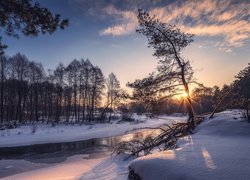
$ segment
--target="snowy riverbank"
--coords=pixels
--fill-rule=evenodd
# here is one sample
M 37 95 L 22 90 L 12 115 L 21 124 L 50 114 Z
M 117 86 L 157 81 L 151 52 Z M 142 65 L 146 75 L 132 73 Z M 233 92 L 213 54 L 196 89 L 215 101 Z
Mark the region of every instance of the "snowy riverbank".
M 22 146 L 27 145 L 48 143 L 67 142 L 85 140 L 94 138 L 107 137 L 119 135 L 126 133 L 126 132 L 142 128 L 151 127 L 156 127 L 160 126 L 164 124 L 171 124 L 176 122 L 185 121 L 187 117 L 163 116 L 165 117 L 153 118 L 151 119 L 145 116 L 135 116 L 136 121 L 130 123 L 128 122 L 118 123 L 118 121 L 113 121 L 112 123 L 108 123 L 89 125 L 81 125 L 83 126 L 75 125 L 66 125 L 60 124 L 54 127 L 50 125 L 45 125 L 43 124 L 37 125 L 35 133 L 32 133 L 33 129 L 32 125 L 21 126 L 15 129 L 9 129 L 0 131 L 0 147 L 7 147 Z
M 81 154 L 68 157 L 64 160 L 57 163 L 48 164 L 44 163 L 35 163 L 29 160 L 1 160 L 0 164 L 3 170 L 8 168 L 13 170 L 27 167 L 27 169 L 18 174 L 14 173 L 10 176 L 5 176 L 5 180 L 14 179 L 22 180 L 31 179 L 80 179 L 84 180 L 97 179 L 97 180 L 106 179 L 126 180 L 128 175 L 128 165 L 144 179 L 187 179 L 236 179 L 238 180 L 249 179 L 250 175 L 249 169 L 250 159 L 249 153 L 250 145 L 250 124 L 243 120 L 239 111 L 227 111 L 216 114 L 214 119 L 210 120 L 208 119 L 198 126 L 195 134 L 186 137 L 178 141 L 179 148 L 150 155 L 133 160 L 133 158 L 126 161 L 120 155 L 116 158 L 111 157 L 109 152 L 100 151 L 101 155 L 92 151 Z M 47 157 L 50 159 L 55 157 Z
M 157 179 L 157 180 L 170 179 L 204 179 L 202 180 L 211 179 L 230 179 L 245 180 L 250 178 L 250 173 L 249 169 L 250 159 L 249 153 L 250 147 L 250 124 L 241 118 L 242 116 L 238 110 L 226 111 L 216 114 L 215 119 L 208 119 L 196 128 L 196 133 L 179 141 L 179 148 L 150 155 L 136 159 L 129 165 L 133 170 L 137 174 L 144 180 Z

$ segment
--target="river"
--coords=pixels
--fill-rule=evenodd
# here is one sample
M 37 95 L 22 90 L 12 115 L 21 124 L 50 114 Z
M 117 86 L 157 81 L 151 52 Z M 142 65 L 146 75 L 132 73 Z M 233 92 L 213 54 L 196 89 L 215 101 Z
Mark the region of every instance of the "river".
M 87 159 L 91 164 L 91 160 L 107 158 L 105 157 L 110 156 L 114 146 L 118 143 L 122 141 L 128 141 L 136 139 L 142 139 L 150 135 L 156 135 L 160 133 L 160 130 L 147 129 L 135 130 L 137 131 L 128 132 L 124 135 L 92 139 L 72 142 L 43 144 L 27 146 L 16 147 L 6 148 L 0 148 L 0 178 L 10 176 L 17 174 L 40 169 L 44 168 L 48 168 L 56 164 L 63 164 L 73 157 Z M 88 165 L 89 169 L 92 165 Z

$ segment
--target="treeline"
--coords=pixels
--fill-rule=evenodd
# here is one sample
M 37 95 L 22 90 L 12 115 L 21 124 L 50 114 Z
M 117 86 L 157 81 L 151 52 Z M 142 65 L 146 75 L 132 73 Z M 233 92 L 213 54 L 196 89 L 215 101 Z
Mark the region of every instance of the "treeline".
M 193 89 L 191 93 L 191 97 L 193 109 L 196 114 L 203 114 L 212 112 L 216 108 L 216 112 L 222 111 L 226 109 L 231 109 L 236 108 L 245 109 L 246 114 L 246 118 L 250 119 L 249 111 L 250 107 L 250 63 L 247 67 L 242 70 L 235 76 L 235 80 L 229 85 L 224 85 L 221 89 L 217 86 L 211 87 L 207 87 L 201 86 Z M 140 90 L 134 91 L 134 95 L 137 99 L 136 102 L 130 103 L 127 110 L 123 105 L 122 111 L 129 110 L 141 114 L 146 112 L 153 115 L 165 114 L 182 113 L 186 113 L 186 101 L 185 97 L 177 98 L 174 96 L 164 97 L 157 95 L 152 95 L 148 89 L 144 90 L 138 89 Z
M 228 85 L 224 85 L 220 90 L 220 88 L 216 86 L 212 88 L 195 88 L 192 94 L 194 103 L 194 107 L 197 113 L 199 113 L 212 112 L 215 108 L 217 112 L 220 111 L 227 109 L 231 109 L 236 108 L 245 109 L 247 119 L 250 120 L 249 110 L 250 108 L 250 62 L 247 67 L 242 70 L 235 76 L 235 80 L 230 84 Z
M 106 79 L 99 67 L 93 65 L 88 59 L 74 60 L 70 62 L 67 66 L 60 64 L 53 70 L 45 71 L 41 63 L 37 63 L 29 60 L 25 55 L 18 53 L 11 57 L 8 57 L 4 55 L 0 56 L 0 120 L 1 125 L 10 125 L 15 126 L 19 124 L 32 123 L 40 121 L 55 124 L 61 122 L 68 124 L 77 123 L 89 123 L 97 120 L 101 122 L 106 120 L 110 121 L 115 111 L 119 110 L 126 118 L 134 113 L 141 114 L 146 113 L 152 115 L 180 113 L 186 113 L 186 99 L 183 97 L 178 99 L 173 96 L 166 97 L 162 96 L 157 96 L 151 93 L 152 89 L 139 89 L 133 91 L 133 95 L 128 98 L 129 95 L 121 91 L 119 81 L 112 72 Z M 220 111 L 230 108 L 242 108 L 246 109 L 246 115 L 249 119 L 250 93 L 250 64 L 238 73 L 235 80 L 229 85 L 224 85 L 221 89 L 217 86 L 211 87 L 199 87 L 194 89 L 191 94 L 193 108 L 196 114 L 201 114 L 211 112 L 216 108 Z
M 47 74 L 41 63 L 31 61 L 23 54 L 18 53 L 11 57 L 8 57 L 4 55 L 0 56 L 0 114 L 1 124 L 6 124 L 11 122 L 14 125 L 41 121 L 54 124 L 60 121 L 67 123 L 84 123 L 93 121 L 97 119 L 104 120 L 107 111 L 113 108 L 116 97 L 120 87 L 119 82 L 113 73 L 110 74 L 108 78 L 105 78 L 101 70 L 98 66 L 94 66 L 88 59 L 74 60 L 70 62 L 67 66 L 60 64 L 54 70 L 50 70 Z M 100 107 L 105 100 L 105 108 Z

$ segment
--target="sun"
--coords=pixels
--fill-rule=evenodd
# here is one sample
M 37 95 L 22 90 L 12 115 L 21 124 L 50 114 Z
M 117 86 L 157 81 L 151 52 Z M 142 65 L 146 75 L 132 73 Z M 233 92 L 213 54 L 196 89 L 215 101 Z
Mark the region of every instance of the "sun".
M 189 94 L 184 91 L 180 91 L 182 92 L 178 92 L 180 93 L 175 96 L 175 97 L 180 100 L 181 99 L 187 99 L 188 97 L 189 96 L 190 98 L 190 95 L 188 95 Z
M 182 91 L 174 97 L 176 97 L 176 98 L 180 100 L 181 99 L 187 99 L 188 97 L 188 93 L 184 92 L 186 91 Z
M 184 92 L 181 94 L 181 97 L 186 98 L 188 97 L 188 93 Z

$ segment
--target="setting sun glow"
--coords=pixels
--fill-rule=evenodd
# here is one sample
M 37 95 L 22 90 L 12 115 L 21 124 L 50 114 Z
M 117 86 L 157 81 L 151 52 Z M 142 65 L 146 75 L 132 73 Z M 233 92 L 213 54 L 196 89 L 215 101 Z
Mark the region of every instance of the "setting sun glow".
M 188 97 L 188 93 L 184 92 L 181 94 L 181 97 L 187 98 Z
M 182 98 L 186 99 L 188 97 L 188 93 L 185 92 L 185 91 L 180 92 L 178 95 L 174 96 L 178 99 L 184 99 Z

